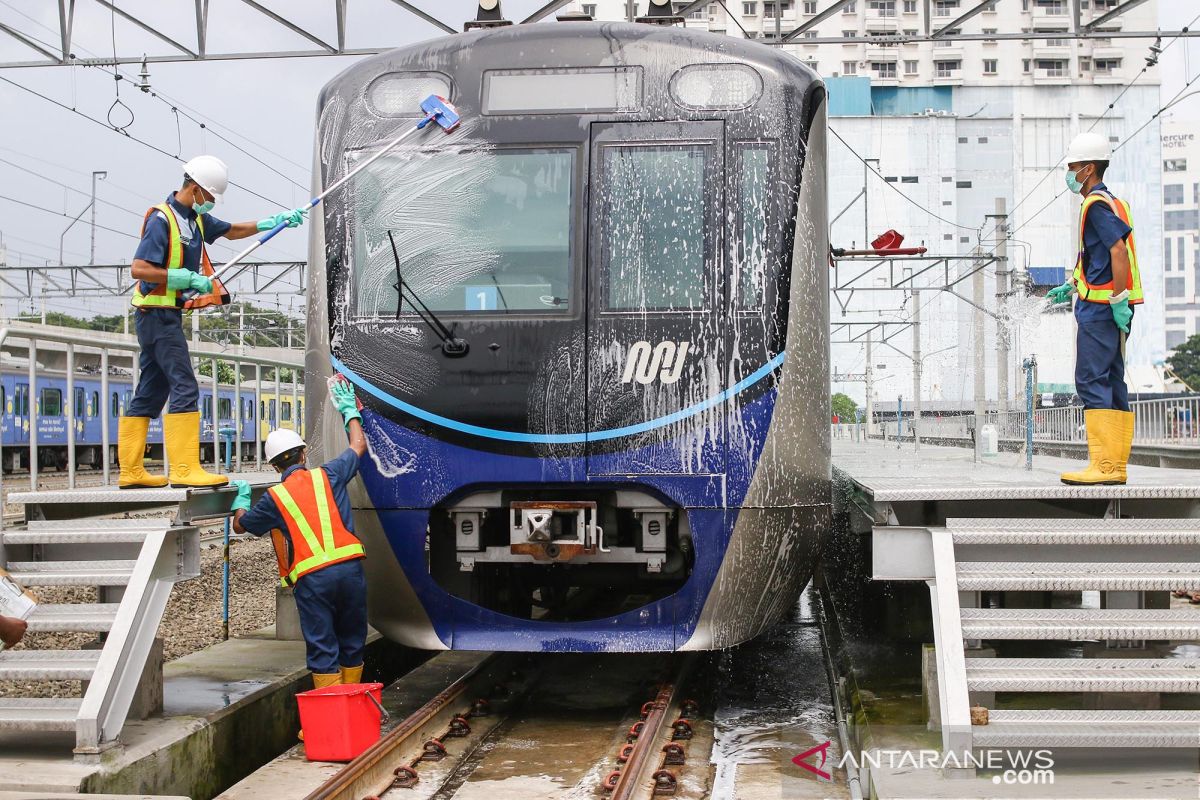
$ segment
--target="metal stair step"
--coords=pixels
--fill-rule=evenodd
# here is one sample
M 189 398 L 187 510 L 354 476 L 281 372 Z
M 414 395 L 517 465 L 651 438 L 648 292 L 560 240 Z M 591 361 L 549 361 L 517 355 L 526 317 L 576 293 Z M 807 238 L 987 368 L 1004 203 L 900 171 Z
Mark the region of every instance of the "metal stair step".
M 1200 711 L 1170 711 L 1154 710 L 1136 711 L 1035 709 L 1031 710 L 993 710 L 989 712 L 989 725 L 972 727 L 973 744 L 977 747 L 1020 747 L 1167 748 L 1200 748 Z
M 79 698 L 60 699 L 56 698 L 0 698 L 0 730 L 19 731 L 55 731 L 74 732 L 76 728 L 76 721 L 81 703 Z
M 167 517 L 140 517 L 138 518 L 67 519 L 61 520 L 31 520 L 26 525 L 26 529 L 47 531 L 58 530 L 79 530 L 83 529 L 94 530 L 162 529 L 171 527 L 171 520 Z
M 1023 546 L 1030 545 L 1139 546 L 1168 546 L 1173 545 L 1200 546 L 1200 525 L 1189 524 L 1200 520 L 1014 520 L 1012 525 L 988 526 L 967 525 L 951 526 L 952 519 L 946 525 L 956 546 L 991 545 Z M 1151 525 L 1146 523 L 1170 523 L 1165 525 Z M 980 520 L 975 522 L 992 522 L 992 520 Z M 1087 525 L 1070 524 L 1082 522 Z
M 1136 659 L 1072 658 L 966 658 L 967 688 L 978 691 L 1019 692 L 1200 692 L 1200 659 L 1189 658 Z
M 1200 586 L 1200 563 L 1060 562 L 960 562 L 957 566 L 958 589 L 966 591 L 1056 591 L 1089 590 L 1113 591 L 1170 590 L 1185 586 Z
M 101 561 L 55 561 L 33 562 L 9 562 L 7 569 L 13 580 L 23 587 L 62 585 L 87 586 L 122 586 L 128 584 L 136 562 L 132 560 L 105 560 Z
M 38 605 L 28 619 L 28 630 L 32 632 L 107 632 L 111 630 L 119 607 L 119 603 L 104 603 L 100 604 L 44 604 Z
M 0 653 L 0 679 L 15 680 L 86 680 L 92 677 L 101 654 L 101 650 L 8 650 Z
M 961 613 L 962 634 L 965 639 L 1055 640 L 1200 640 L 1200 614 L 1189 609 L 1135 610 L 1107 609 L 990 609 L 962 608 Z
M 71 527 L 50 528 L 34 527 L 19 531 L 9 531 L 3 534 L 3 542 L 8 545 L 60 544 L 105 544 L 142 543 L 151 532 L 167 530 L 170 526 L 161 522 L 151 527 L 143 526 L 91 528 L 77 523 Z
M 1047 530 L 1056 530 L 1064 533 L 1102 531 L 1114 533 L 1148 531 L 1177 531 L 1183 533 L 1200 532 L 1200 518 L 1171 518 L 1101 519 L 1079 518 L 1074 519 L 1044 518 L 948 518 L 945 527 L 955 532 L 982 532 L 986 531 L 1009 532 L 1039 532 Z

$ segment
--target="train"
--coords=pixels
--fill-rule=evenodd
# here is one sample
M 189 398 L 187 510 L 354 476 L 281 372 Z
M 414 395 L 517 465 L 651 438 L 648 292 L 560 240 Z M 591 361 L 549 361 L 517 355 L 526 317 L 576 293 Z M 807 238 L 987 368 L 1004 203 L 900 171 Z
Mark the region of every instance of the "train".
M 315 455 L 330 458 L 346 445 L 341 419 L 325 401 L 326 380 L 339 373 L 357 387 L 370 447 L 352 494 L 355 530 L 365 544 L 370 623 L 391 640 L 422 649 L 592 652 L 713 650 L 751 639 L 790 611 L 812 574 L 830 525 L 826 94 L 822 80 L 798 59 L 760 43 L 657 24 L 565 21 L 489 28 L 425 42 L 360 60 L 324 86 L 318 97 L 314 185 L 329 186 L 419 120 L 420 100 L 435 93 L 456 105 L 463 123 L 450 134 L 431 127 L 369 165 L 317 207 L 310 240 L 306 373 L 309 443 Z
M 36 424 L 39 468 L 65 470 L 68 466 L 68 391 L 65 371 L 39 368 L 33 394 L 30 389 L 28 368 L 0 365 L 0 466 L 6 474 L 29 467 L 31 432 Z M 116 371 L 108 377 L 108 398 L 102 398 L 102 377 L 94 372 L 77 373 L 73 380 L 76 467 L 103 467 L 103 413 L 109 415 L 109 465 L 117 465 L 117 420 L 132 399 L 135 385 L 127 372 Z M 303 430 L 303 387 L 298 388 L 295 409 L 289 387 L 281 387 L 281 398 L 276 397 L 273 381 L 265 381 L 255 410 L 255 382 L 249 381 L 241 383 L 241 425 L 234 425 L 235 386 L 221 384 L 217 386 L 217 429 L 236 430 L 234 437 L 241 439 L 241 460 L 254 460 L 268 432 L 275 426 Z M 200 377 L 201 457 L 208 462 L 213 459 L 213 393 L 211 381 Z M 162 459 L 162 436 L 161 419 L 151 420 L 147 441 L 150 458 Z

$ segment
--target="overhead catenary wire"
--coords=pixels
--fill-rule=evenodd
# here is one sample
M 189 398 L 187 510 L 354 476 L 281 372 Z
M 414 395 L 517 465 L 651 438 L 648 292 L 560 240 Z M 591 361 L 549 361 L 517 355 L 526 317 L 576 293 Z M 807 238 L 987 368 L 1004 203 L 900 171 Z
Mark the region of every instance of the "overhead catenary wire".
M 134 136 L 126 131 L 113 128 L 107 123 L 69 106 L 51 97 L 0 75 L 1 81 L 65 110 L 104 128 L 119 134 L 173 160 L 184 163 L 183 158 L 147 141 Z M 231 180 L 229 183 L 263 200 L 281 207 L 289 205 L 266 196 L 249 188 L 244 185 Z
M 970 231 L 978 234 L 981 229 L 963 225 L 945 218 L 941 216 L 924 206 L 902 191 L 893 184 L 885 179 L 883 175 L 868 164 L 866 159 L 854 150 L 838 132 L 830 126 L 829 131 L 847 148 L 854 157 L 864 164 L 865 168 L 877 177 L 886 185 L 908 202 L 924 212 L 929 216 L 955 228 Z

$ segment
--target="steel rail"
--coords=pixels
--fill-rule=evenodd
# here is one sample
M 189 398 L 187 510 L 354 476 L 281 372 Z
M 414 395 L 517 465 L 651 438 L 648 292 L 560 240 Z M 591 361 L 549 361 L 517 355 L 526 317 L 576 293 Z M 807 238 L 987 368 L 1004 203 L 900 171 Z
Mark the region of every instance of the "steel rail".
M 682 657 L 672 679 L 661 686 L 642 725 L 617 782 L 609 796 L 613 800 L 632 800 L 653 795 L 654 775 L 661 767 L 661 759 L 657 757 L 662 751 L 664 738 L 671 740 L 665 733 L 672 728 L 667 722 L 673 709 L 678 709 L 681 704 L 682 688 L 695 662 L 695 656 L 690 655 Z
M 412 745 L 414 739 L 440 714 L 445 712 L 458 700 L 488 671 L 495 666 L 497 655 L 493 654 L 480 662 L 428 701 L 327 781 L 307 796 L 304 800 L 357 800 L 373 796 L 382 784 L 389 783 L 397 767 L 402 765 L 404 751 Z

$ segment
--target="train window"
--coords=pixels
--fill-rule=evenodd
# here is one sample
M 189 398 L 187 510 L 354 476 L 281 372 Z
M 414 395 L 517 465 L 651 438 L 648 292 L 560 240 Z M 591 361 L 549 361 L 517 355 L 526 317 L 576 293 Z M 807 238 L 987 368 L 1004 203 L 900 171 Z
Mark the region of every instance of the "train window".
M 119 396 L 117 392 L 112 392 L 110 402 L 110 417 L 120 417 L 120 411 Z
M 24 416 L 29 416 L 29 404 L 30 394 L 28 384 L 17 384 L 16 391 L 16 397 L 14 403 L 14 413 Z
M 222 419 L 228 419 L 232 418 L 232 400 L 228 398 L 220 398 L 218 403 L 219 417 Z
M 291 421 L 292 416 L 291 413 L 291 403 L 287 401 L 283 401 L 281 405 L 281 421 Z
M 8 414 L 12 414 L 12 409 L 9 408 L 7 402 L 8 401 L 6 389 L 3 385 L 0 385 L 0 413 Z
M 605 309 L 617 311 L 703 311 L 707 304 L 705 259 L 706 235 L 705 174 L 709 146 L 698 144 L 678 145 L 604 145 L 600 151 L 605 184 L 602 192 L 604 287 Z
M 61 416 L 63 412 L 62 401 L 62 391 L 58 389 L 43 388 L 40 392 L 39 410 L 38 412 L 40 416 L 54 417 Z
M 740 143 L 736 148 L 738 182 L 737 219 L 734 259 L 736 307 L 741 310 L 762 311 L 771 250 L 769 216 L 769 203 L 772 184 L 771 177 L 772 145 L 764 142 Z
M 271 423 L 275 425 L 276 419 L 276 400 L 273 399 L 269 401 L 269 418 Z
M 132 401 L 133 397 L 133 390 L 126 390 L 122 396 L 122 408 L 128 409 Z
M 99 393 L 98 391 L 93 391 L 91 395 L 91 402 L 88 408 L 88 417 L 92 418 L 100 416 L 101 411 Z
M 453 98 L 450 78 L 442 73 L 433 72 L 386 73 L 375 79 L 368 88 L 366 94 L 369 107 L 379 116 L 390 117 L 420 117 L 420 103 L 432 94 L 449 99 Z
M 202 403 L 202 417 L 205 419 L 211 419 L 212 415 L 212 400 L 211 396 L 204 396 Z
M 762 93 L 763 82 L 756 70 L 744 64 L 700 64 L 685 67 L 674 75 L 670 83 L 670 95 L 679 104 L 690 109 L 718 109 L 731 110 L 747 108 L 755 102 Z
M 568 310 L 572 288 L 572 221 L 575 189 L 575 149 L 540 149 L 536 150 L 442 151 L 380 157 L 356 183 L 353 270 L 357 313 L 361 316 L 397 315 L 397 268 L 387 232 L 394 236 L 404 281 L 409 290 L 435 312 L 466 313 L 553 313 Z M 414 269 L 409 265 L 436 252 L 438 269 Z M 413 314 L 411 300 L 404 301 L 403 312 Z M 440 187 L 436 197 L 428 196 L 429 185 Z
M 483 114 L 488 115 L 535 113 L 587 113 L 635 110 L 641 106 L 641 69 L 637 67 L 599 67 L 549 70 L 487 70 L 483 82 Z
M 76 387 L 74 390 L 74 419 L 81 419 L 86 417 L 86 406 L 85 402 L 86 394 L 82 388 Z

